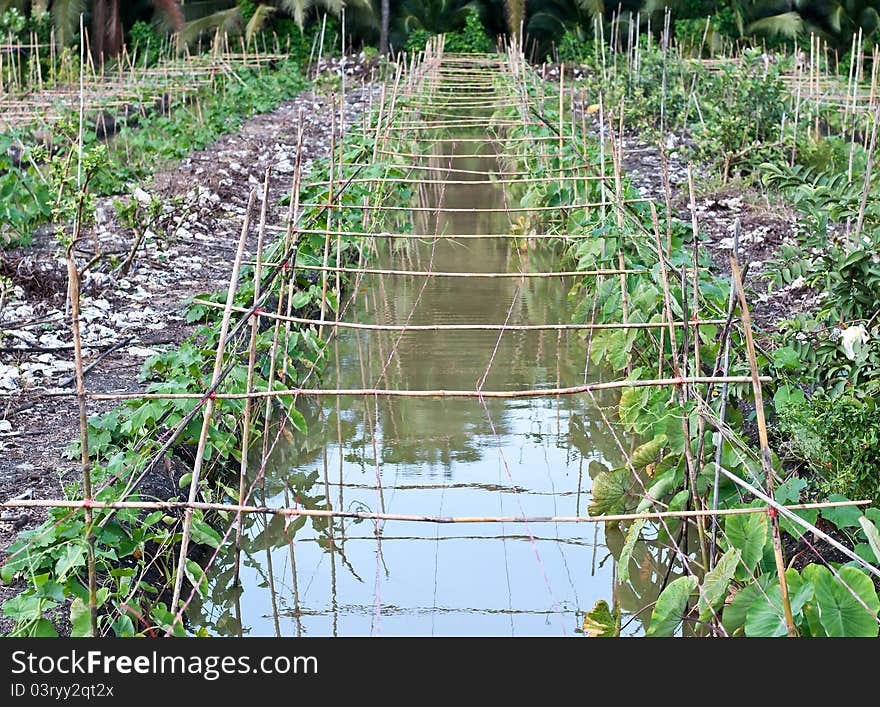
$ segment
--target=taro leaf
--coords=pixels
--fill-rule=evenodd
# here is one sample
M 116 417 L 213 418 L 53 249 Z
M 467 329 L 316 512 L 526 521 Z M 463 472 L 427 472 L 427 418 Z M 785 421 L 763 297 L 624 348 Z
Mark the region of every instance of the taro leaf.
M 63 583 L 70 571 L 84 564 L 86 552 L 85 548 L 81 545 L 74 543 L 70 543 L 65 546 L 64 552 L 58 560 L 55 567 L 55 572 L 58 583 Z
M 626 468 L 621 468 L 612 471 L 599 473 L 593 481 L 591 494 L 592 498 L 588 510 L 591 515 L 605 515 L 623 513 L 627 512 L 628 502 L 630 495 L 630 486 L 633 482 L 632 472 Z
M 187 559 L 185 565 L 185 573 L 192 586 L 198 589 L 199 594 L 203 597 L 207 596 L 208 590 L 208 582 L 204 570 L 193 560 Z
M 712 615 L 713 611 L 724 599 L 731 581 L 739 564 L 741 553 L 737 548 L 730 548 L 720 559 L 714 568 L 705 575 L 698 600 L 699 614 L 700 621 L 707 621 Z
M 41 618 L 29 629 L 29 635 L 36 638 L 58 638 L 58 633 L 51 621 L 45 618 Z
M 745 621 L 745 634 L 749 637 L 779 637 L 787 635 L 787 629 L 782 601 L 781 590 L 778 581 L 774 582 L 765 592 L 759 595 L 748 609 Z M 810 582 L 804 580 L 796 570 L 790 568 L 786 573 L 791 609 L 796 623 L 806 602 L 812 598 L 814 588 Z
M 670 415 L 666 417 L 665 432 L 669 447 L 672 453 L 679 454 L 683 453 L 685 448 L 685 440 L 684 429 L 682 425 L 682 418 L 677 415 Z
M 619 637 L 620 633 L 620 613 L 618 609 L 611 611 L 606 601 L 598 600 L 593 609 L 585 615 L 583 623 L 583 632 L 586 637 Z
M 309 303 L 311 299 L 311 294 L 307 291 L 299 291 L 291 298 L 291 305 L 293 309 L 299 309 L 303 307 Z
M 658 501 L 665 497 L 674 487 L 676 483 L 676 475 L 674 469 L 670 469 L 659 476 L 655 479 L 653 484 L 648 488 L 644 496 L 638 505 L 637 512 L 642 513 L 648 511 L 656 500 Z
M 89 608 L 83 600 L 77 597 L 72 601 L 70 609 L 70 618 L 72 627 L 71 634 L 72 637 L 87 637 L 91 635 L 90 613 Z
M 3 613 L 8 617 L 12 619 L 18 624 L 22 624 L 37 620 L 41 615 L 44 609 L 55 605 L 54 602 L 48 602 L 32 594 L 19 594 L 5 601 L 2 606 Z
M 782 368 L 790 370 L 796 370 L 801 367 L 800 357 L 797 351 L 790 347 L 783 347 L 773 352 L 773 365 L 777 368 Z
M 870 578 L 855 567 L 842 567 L 839 572 L 840 578 L 835 577 L 826 566 L 813 564 L 807 567 L 804 573 L 814 587 L 816 604 L 821 625 L 829 637 L 878 637 L 877 615 L 880 610 L 880 601 Z
M 629 579 L 629 568 L 630 562 L 635 545 L 646 522 L 646 519 L 637 519 L 630 527 L 627 532 L 625 542 L 619 558 L 619 570 L 618 578 L 621 583 L 626 583 Z
M 133 637 L 137 633 L 132 620 L 129 616 L 124 615 L 113 621 L 112 628 L 115 636 L 120 637 Z
M 841 506 L 839 507 L 825 508 L 821 509 L 821 515 L 840 529 L 851 527 L 860 527 L 861 510 L 856 506 Z M 827 501 L 836 502 L 848 501 L 849 499 L 839 494 L 831 494 Z
M 874 561 L 880 563 L 880 532 L 877 528 L 876 525 L 865 516 L 860 516 L 859 522 L 875 557 Z
M 760 512 L 756 513 L 729 515 L 725 520 L 725 535 L 730 546 L 739 550 L 741 554 L 741 561 L 747 574 L 753 570 L 762 557 L 768 534 L 768 520 L 765 513 Z
M 640 432 L 645 431 L 637 428 L 639 428 L 639 420 L 643 414 L 650 397 L 650 390 L 646 387 L 632 387 L 624 390 L 621 395 L 619 405 L 619 418 L 624 425 L 629 429 L 635 428 Z
M 769 583 L 770 575 L 761 575 L 757 581 L 747 585 L 737 592 L 730 603 L 723 608 L 722 623 L 725 630 L 731 636 L 743 628 L 748 610 L 757 599 L 763 596 L 763 592 Z
M 697 579 L 691 576 L 684 576 L 673 581 L 661 593 L 654 607 L 646 636 L 655 637 L 672 636 L 683 618 L 683 614 L 689 597 L 697 585 Z
M 632 463 L 636 469 L 643 469 L 648 465 L 656 461 L 666 442 L 666 434 L 660 434 L 636 448 L 632 455 Z
M 221 537 L 208 523 L 203 520 L 194 517 L 191 528 L 191 538 L 193 542 L 202 545 L 206 545 L 217 549 L 221 543 Z

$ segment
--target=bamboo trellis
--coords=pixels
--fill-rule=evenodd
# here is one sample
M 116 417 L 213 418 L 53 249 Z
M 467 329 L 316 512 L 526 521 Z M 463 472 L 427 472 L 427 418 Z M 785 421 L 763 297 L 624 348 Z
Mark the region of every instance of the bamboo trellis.
M 688 317 L 687 300 L 683 294 L 684 317 L 673 316 L 669 280 L 679 274 L 672 270 L 661 241 L 655 214 L 653 233 L 634 217 L 631 205 L 647 199 L 622 199 L 620 185 L 621 141 L 612 144 L 616 174 L 594 173 L 595 167 L 584 163 L 550 181 L 596 182 L 603 187 L 607 200 L 598 203 L 525 208 L 488 206 L 467 211 L 506 214 L 598 207 L 622 229 L 630 231 L 628 238 L 656 239 L 657 266 L 663 277 L 665 304 L 661 321 L 637 322 L 628 318 L 626 276 L 647 275 L 648 270 L 623 267 L 602 270 L 479 272 L 451 272 L 422 269 L 369 267 L 367 261 L 383 241 L 407 237 L 433 241 L 463 238 L 565 238 L 554 234 L 435 234 L 389 233 L 380 229 L 389 214 L 408 213 L 415 219 L 456 210 L 442 206 L 442 198 L 434 205 L 386 203 L 383 187 L 401 183 L 401 177 L 358 177 L 362 164 L 347 164 L 343 167 L 354 170 L 346 180 L 340 163 L 346 134 L 337 135 L 334 111 L 330 178 L 317 184 L 329 187 L 329 197 L 325 203 L 300 202 L 300 188 L 304 183 L 303 165 L 298 155 L 287 225 L 273 228 L 267 224 L 268 173 L 262 196 L 256 259 L 253 263 L 254 293 L 251 307 L 234 305 L 246 243 L 252 232 L 251 214 L 257 198 L 254 192 L 245 217 L 225 305 L 197 299 L 196 304 L 222 310 L 222 324 L 211 383 L 204 392 L 152 392 L 90 393 L 80 384 L 77 393 L 81 406 L 88 401 L 155 400 L 191 400 L 197 403 L 169 433 L 145 462 L 145 469 L 163 457 L 185 426 L 201 418 L 202 428 L 187 501 L 178 502 L 127 500 L 100 502 L 93 497 L 80 499 L 12 500 L 0 504 L 4 508 L 65 508 L 88 513 L 129 509 L 182 511 L 184 515 L 182 541 L 175 570 L 172 606 L 179 621 L 195 595 L 196 587 L 186 597 L 183 586 L 192 515 L 194 510 L 226 512 L 233 516 L 222 539 L 228 541 L 235 527 L 240 536 L 242 515 L 371 520 L 375 523 L 377 543 L 381 543 L 383 523 L 395 521 L 434 523 L 522 523 L 534 544 L 534 538 L 527 526 L 531 523 L 595 523 L 651 520 L 668 529 L 667 520 L 684 519 L 695 521 L 702 544 L 706 520 L 732 515 L 769 512 L 773 520 L 777 512 L 789 518 L 798 518 L 792 511 L 866 505 L 868 500 L 817 504 L 781 504 L 774 499 L 772 485 L 764 492 L 733 474 L 731 479 L 761 501 L 763 506 L 722 510 L 708 504 L 691 487 L 696 507 L 685 511 L 666 509 L 655 501 L 656 511 L 601 515 L 503 515 L 449 516 L 385 512 L 379 457 L 375 452 L 377 501 L 380 511 L 344 511 L 340 468 L 340 504 L 327 510 L 251 503 L 251 498 L 261 489 L 268 460 L 290 419 L 287 415 L 270 447 L 268 426 L 263 436 L 261 461 L 255 478 L 248 483 L 247 454 L 243 452 L 238 503 L 208 503 L 197 500 L 208 432 L 216 407 L 226 400 L 246 400 L 247 412 L 241 420 L 244 439 L 248 439 L 254 402 L 265 401 L 265 420 L 270 416 L 269 400 L 318 396 L 337 399 L 337 426 L 340 395 L 364 398 L 366 427 L 373 426 L 372 444 L 376 445 L 375 420 L 368 401 L 378 404 L 378 397 L 427 398 L 472 398 L 480 400 L 495 431 L 485 399 L 554 398 L 579 395 L 594 399 L 597 392 L 638 387 L 665 388 L 681 399 L 700 403 L 701 421 L 699 431 L 682 421 L 686 441 L 702 438 L 704 424 L 717 429 L 721 438 L 727 434 L 724 419 L 704 402 L 714 386 L 736 384 L 753 386 L 759 407 L 761 386 L 771 379 L 758 375 L 749 316 L 735 259 L 731 271 L 740 293 L 741 317 L 734 317 L 733 301 L 727 319 L 701 318 L 698 307 L 692 308 L 693 318 Z M 285 359 L 282 372 L 275 369 L 276 351 L 286 349 L 293 324 L 318 332 L 323 355 L 328 355 L 341 330 L 383 331 L 400 333 L 390 352 L 379 349 L 381 357 L 390 366 L 403 333 L 473 330 L 498 333 L 499 338 L 509 332 L 570 331 L 631 330 L 659 330 L 656 378 L 588 382 L 586 370 L 590 360 L 592 337 L 586 341 L 584 384 L 575 386 L 554 386 L 505 390 L 485 390 L 483 386 L 492 364 L 492 358 L 482 380 L 471 390 L 410 390 L 366 384 L 360 388 L 290 387 L 280 384 L 289 362 Z M 579 324 L 556 322 L 534 325 L 512 325 L 505 322 L 478 322 L 467 324 L 411 324 L 412 311 L 403 322 L 392 324 L 371 324 L 345 320 L 347 310 L 359 296 L 363 278 L 407 277 L 424 288 L 432 278 L 497 278 L 554 280 L 569 277 L 620 278 L 623 306 L 620 322 Z M 450 176 L 463 171 L 418 163 L 433 156 L 397 148 L 408 147 L 415 129 L 444 126 L 433 109 L 439 104 L 449 109 L 454 121 L 460 121 L 463 112 L 504 107 L 521 109 L 522 122 L 508 121 L 511 125 L 535 125 L 533 112 L 543 117 L 526 96 L 525 84 L 536 79 L 526 63 L 520 47 L 512 44 L 507 54 L 490 57 L 446 55 L 442 39 L 430 43 L 404 73 L 401 64 L 394 70 L 371 119 L 375 155 L 380 155 L 396 169 L 413 172 L 426 168 Z M 745 333 L 747 350 L 732 352 L 751 367 L 749 375 L 730 375 L 728 366 L 704 376 L 699 361 L 699 346 L 694 347 L 696 360 L 691 359 L 689 333 L 706 326 L 723 327 L 724 350 L 734 327 Z M 320 317 L 297 317 L 292 314 L 296 272 L 319 272 L 321 290 Z M 256 334 L 262 324 L 275 328 L 268 389 L 258 391 L 253 385 Z M 461 67 L 482 79 L 464 92 L 480 88 L 502 93 L 482 100 L 467 96 L 451 100 L 448 93 L 438 97 L 438 89 L 462 89 L 450 67 Z M 324 236 L 324 257 L 321 265 L 297 261 L 299 235 Z M 229 390 L 226 379 L 235 364 L 246 356 L 248 362 L 248 384 L 245 392 Z M 369 183 L 375 187 L 365 204 L 345 201 L 346 189 L 354 183 Z M 705 544 L 700 559 L 694 560 L 675 543 L 673 550 L 683 566 L 690 572 L 694 563 L 709 567 Z M 520 180 L 527 183 L 535 179 L 516 180 L 511 177 L 529 175 L 528 170 L 498 170 L 491 173 L 502 187 Z M 342 242 L 359 244 L 357 265 L 341 265 Z M 266 258 L 265 238 L 269 231 L 279 233 L 279 246 L 274 256 Z M 631 452 L 619 444 L 627 464 L 648 499 L 654 501 L 632 464 Z M 508 147 L 501 122 L 485 139 L 503 148 Z M 348 228 L 339 215 L 347 210 L 360 210 L 359 225 Z M 683 269 L 684 292 L 700 275 L 695 261 L 693 269 Z M 459 180 L 414 180 L 419 186 L 444 187 Z M 325 228 L 318 227 L 316 219 L 300 224 L 305 213 L 316 213 L 325 219 Z M 665 361 L 663 339 L 673 342 L 674 361 Z M 570 139 L 564 129 L 547 142 L 561 146 Z M 694 464 L 701 462 L 686 443 L 692 485 Z M 354 282 L 346 299 L 342 288 L 342 275 L 350 275 Z M 541 162 L 550 152 L 531 149 L 525 156 Z M 128 484 L 129 495 L 135 494 L 145 471 Z M 77 345 L 78 383 L 83 383 L 81 353 Z M 324 463 L 326 498 L 330 500 L 326 453 Z M 801 525 L 821 535 L 821 530 L 800 519 Z M 880 573 L 853 554 L 852 558 L 876 574 Z M 763 442 L 766 429 L 762 416 L 758 416 Z M 336 307 L 329 306 L 328 294 L 336 294 Z M 331 543 L 331 563 L 335 563 L 335 543 Z M 250 335 L 247 347 L 241 345 L 245 332 Z M 334 247 L 337 264 L 329 264 Z M 559 106 L 563 105 L 563 93 L 560 81 Z M 316 369 L 310 368 L 304 378 L 306 382 Z M 97 603 L 92 602 L 93 627 Z M 71 390 L 48 394 L 71 395 Z M 280 283 L 280 289 L 272 289 L 275 279 Z M 784 583 L 784 566 L 778 566 Z M 236 578 L 240 558 L 236 554 Z M 774 523 L 775 540 L 780 530 Z

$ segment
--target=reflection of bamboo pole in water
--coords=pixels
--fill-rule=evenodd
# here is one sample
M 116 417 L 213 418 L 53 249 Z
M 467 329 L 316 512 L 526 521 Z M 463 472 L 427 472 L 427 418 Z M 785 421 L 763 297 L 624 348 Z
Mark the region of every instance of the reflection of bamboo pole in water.
M 330 182 L 326 207 L 326 219 L 327 231 L 325 235 L 323 255 L 323 267 L 321 283 L 321 297 L 320 308 L 321 320 L 325 319 L 327 300 L 327 290 L 330 242 L 330 231 L 332 227 L 336 166 L 336 97 L 333 93 L 331 105 L 331 129 L 330 162 Z M 323 341 L 323 326 L 318 329 L 318 339 Z M 336 267 L 341 265 L 337 260 Z M 337 270 L 337 282 L 339 275 Z
M 333 635 L 336 636 L 338 631 L 338 611 L 336 577 L 334 522 L 334 518 L 328 518 L 327 527 L 327 534 L 329 539 L 331 584 L 331 607 L 333 618 Z M 322 462 L 324 489 L 324 494 L 328 508 L 332 508 L 329 481 L 328 443 L 323 446 Z M 322 429 L 326 428 L 326 418 L 325 411 L 322 407 L 320 419 Z M 336 396 L 337 406 L 340 396 Z
M 302 637 L 302 623 L 299 599 L 298 581 L 298 577 L 295 557 L 294 538 L 288 532 L 290 518 L 288 518 L 285 527 L 285 534 L 288 539 L 289 554 L 291 566 L 292 585 L 294 604 L 294 615 L 296 626 L 296 633 L 297 637 Z M 284 492 L 285 496 L 285 505 L 290 508 L 289 481 L 285 478 Z
M 262 248 L 265 231 L 270 173 L 268 168 L 265 173 L 254 278 L 253 306 L 256 307 L 259 301 L 262 266 Z M 240 503 L 244 502 L 248 467 L 248 451 L 250 440 L 250 426 L 253 402 L 250 396 L 245 402 L 241 443 L 241 454 L 238 498 Z M 239 636 L 243 631 L 240 602 L 240 566 L 243 516 L 239 514 L 236 520 L 233 587 L 237 588 L 236 595 L 236 606 L 239 619 Z M 259 324 L 258 318 L 254 316 L 251 320 L 251 329 L 249 343 L 246 390 L 250 394 L 254 388 L 254 377 L 256 361 L 256 342 Z
M 561 357 L 563 352 L 562 349 L 562 330 L 560 329 L 557 336 L 556 372 L 556 385 L 557 389 L 561 388 Z M 557 395 L 556 402 L 556 428 L 557 436 L 561 435 L 560 413 L 561 401 L 560 397 Z
M 270 172 L 267 168 L 261 211 L 257 250 L 257 263 L 254 273 L 254 300 L 255 306 L 259 302 L 262 268 L 263 247 L 268 206 Z M 276 637 L 281 637 L 276 588 L 275 590 L 274 573 L 272 560 L 271 545 L 268 535 L 268 523 L 264 523 L 263 533 L 266 541 L 266 561 L 267 571 Z M 258 331 L 259 320 L 255 316 L 252 325 L 252 334 L 249 364 L 249 371 L 252 375 L 256 344 L 256 335 Z M 261 461 L 259 489 L 262 504 L 266 505 L 265 478 L 264 471 L 267 461 L 264 456 Z M 242 452 L 242 465 L 246 471 L 247 448 L 243 445 Z M 248 424 L 250 413 L 250 398 L 246 402 L 245 424 Z M 264 439 L 268 431 L 264 429 Z M 271 399 L 267 398 L 267 405 Z

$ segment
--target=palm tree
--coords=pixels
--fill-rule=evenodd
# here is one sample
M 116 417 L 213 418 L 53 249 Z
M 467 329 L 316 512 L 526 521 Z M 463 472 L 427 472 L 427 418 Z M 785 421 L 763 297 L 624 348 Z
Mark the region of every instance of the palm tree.
M 189 19 L 182 35 L 185 41 L 190 41 L 202 34 L 219 30 L 226 33 L 236 33 L 244 31 L 248 40 L 265 27 L 268 20 L 279 12 L 292 17 L 300 29 L 304 28 L 307 18 L 312 11 L 320 9 L 338 17 L 346 7 L 353 10 L 360 16 L 372 14 L 373 10 L 370 0 L 258 0 L 253 14 L 246 18 L 241 6 L 233 0 L 220 0 L 209 4 L 209 11 Z
M 389 44 L 390 16 L 390 0 L 381 0 L 381 18 L 380 41 L 380 45 L 379 50 L 382 55 L 388 54 Z
M 25 15 L 40 19 L 46 12 L 50 13 L 55 31 L 56 40 L 63 45 L 69 45 L 74 41 L 82 18 L 90 18 L 91 32 L 90 38 L 93 54 L 96 60 L 100 61 L 107 56 L 113 56 L 121 50 L 124 34 L 124 28 L 122 18 L 122 6 L 118 0 L 28 0 L 0 0 L 0 14 L 11 7 L 15 7 Z M 167 26 L 174 30 L 179 30 L 183 24 L 183 14 L 178 0 L 150 0 L 148 5 L 152 10 L 163 18 Z M 127 10 L 139 3 L 127 3 Z

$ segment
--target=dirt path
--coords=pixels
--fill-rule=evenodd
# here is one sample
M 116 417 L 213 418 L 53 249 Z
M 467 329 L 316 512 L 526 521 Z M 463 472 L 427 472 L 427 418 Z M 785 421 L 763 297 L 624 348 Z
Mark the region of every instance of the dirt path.
M 226 287 L 250 190 L 261 186 L 266 168 L 272 166 L 269 225 L 281 225 L 288 211 L 279 201 L 289 190 L 296 157 L 297 127 L 300 113 L 304 123 L 303 163 L 307 171 L 312 161 L 330 152 L 331 97 L 308 92 L 272 111 L 249 120 L 239 130 L 154 177 L 151 183 L 128 197 L 103 199 L 98 203 L 96 233 L 101 250 L 125 256 L 135 238 L 132 230 L 121 223 L 114 202 L 136 199 L 147 205 L 154 199 L 161 201 L 161 214 L 150 222 L 143 245 L 125 277 L 111 274 L 110 267 L 88 271 L 83 282 L 82 315 L 85 364 L 112 349 L 87 375 L 86 384 L 91 393 L 138 389 L 138 375 L 147 356 L 181 343 L 192 331 L 180 311 L 190 296 Z M 15 285 L 0 313 L 0 498 L 63 498 L 63 486 L 79 479 L 77 465 L 63 457 L 68 444 L 78 437 L 78 412 L 72 397 L 47 397 L 47 393 L 72 384 L 73 356 L 69 323 L 65 320 L 66 268 L 56 257 L 57 244 L 50 232 L 43 231 L 30 248 L 0 253 L 3 271 Z M 21 530 L 38 525 L 46 516 L 43 512 L 0 511 L 0 557 Z M 347 91 L 345 113 L 348 123 L 360 116 L 368 105 L 370 88 Z M 0 603 L 22 587 L 0 585 Z M 91 404 L 91 414 L 113 407 Z M 0 632 L 9 631 L 10 625 L 0 617 Z
M 695 170 L 695 204 L 698 223 L 702 236 L 701 247 L 710 257 L 717 271 L 725 275 L 730 272 L 729 256 L 732 251 L 736 221 L 740 222 L 740 261 L 749 264 L 747 287 L 751 295 L 750 307 L 757 326 L 770 331 L 782 319 L 813 308 L 818 301 L 818 295 L 797 281 L 781 288 L 771 288 L 769 280 L 764 276 L 772 265 L 769 261 L 779 256 L 780 245 L 794 243 L 797 215 L 791 208 L 751 187 L 746 188 L 735 183 L 709 190 L 700 186 L 709 182 L 708 175 L 700 174 L 698 166 Z M 660 147 L 644 143 L 636 135 L 624 137 L 622 167 L 624 173 L 641 192 L 661 204 L 666 202 Z M 691 211 L 686 164 L 678 156 L 675 136 L 670 135 L 667 143 L 669 176 L 673 212 L 690 227 Z

